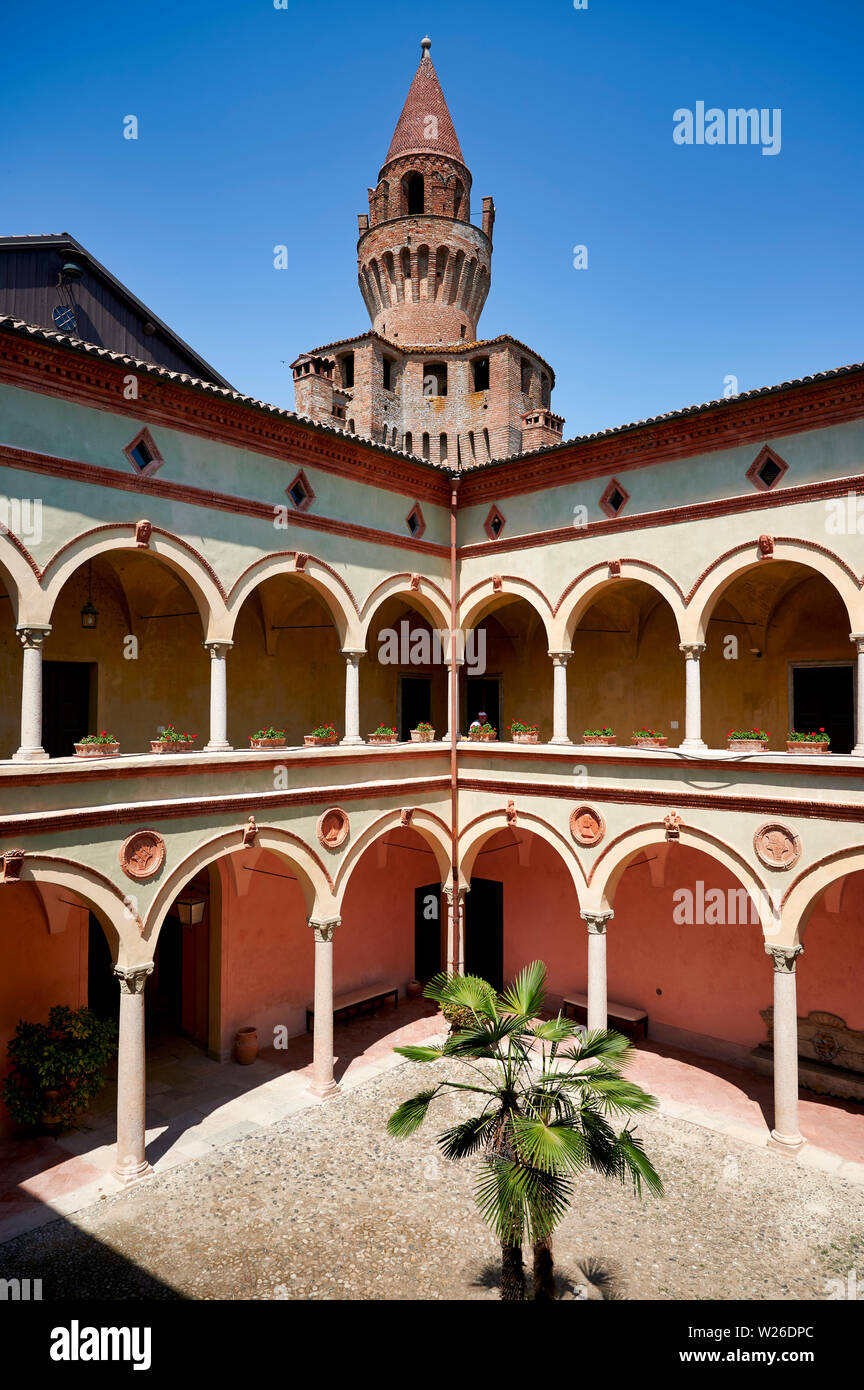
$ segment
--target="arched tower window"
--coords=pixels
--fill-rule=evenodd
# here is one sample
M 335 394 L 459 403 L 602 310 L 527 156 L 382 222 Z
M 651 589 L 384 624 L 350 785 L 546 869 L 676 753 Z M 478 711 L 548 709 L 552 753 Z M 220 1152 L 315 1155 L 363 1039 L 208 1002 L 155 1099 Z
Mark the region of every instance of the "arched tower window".
M 455 185 L 454 202 L 454 209 L 453 213 L 454 219 L 459 219 L 468 220 L 463 218 L 464 192 L 464 187 L 461 181 L 457 180 Z
M 418 172 L 414 172 L 407 175 L 403 181 L 405 208 L 407 215 L 423 214 L 425 209 L 424 176 Z

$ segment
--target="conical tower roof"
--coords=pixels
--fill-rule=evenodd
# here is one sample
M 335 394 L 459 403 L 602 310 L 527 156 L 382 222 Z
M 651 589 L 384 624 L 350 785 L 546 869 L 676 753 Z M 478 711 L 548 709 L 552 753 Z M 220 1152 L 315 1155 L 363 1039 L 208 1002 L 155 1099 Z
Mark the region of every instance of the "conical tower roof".
M 432 41 L 427 38 L 422 41 L 422 55 L 392 139 L 385 163 L 404 155 L 418 153 L 437 153 L 449 156 L 464 165 L 464 160 L 449 110 L 433 64 L 429 55 Z

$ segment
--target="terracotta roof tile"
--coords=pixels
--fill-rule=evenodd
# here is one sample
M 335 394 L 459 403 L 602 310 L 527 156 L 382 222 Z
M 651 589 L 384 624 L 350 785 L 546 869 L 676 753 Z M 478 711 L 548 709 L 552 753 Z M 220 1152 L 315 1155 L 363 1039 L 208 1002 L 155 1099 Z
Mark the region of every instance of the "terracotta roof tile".
M 464 164 L 464 159 L 448 107 L 433 64 L 425 51 L 411 85 L 393 136 L 385 163 L 410 153 L 435 153 L 447 155 Z M 428 117 L 434 117 L 437 123 L 437 137 L 430 139 Z

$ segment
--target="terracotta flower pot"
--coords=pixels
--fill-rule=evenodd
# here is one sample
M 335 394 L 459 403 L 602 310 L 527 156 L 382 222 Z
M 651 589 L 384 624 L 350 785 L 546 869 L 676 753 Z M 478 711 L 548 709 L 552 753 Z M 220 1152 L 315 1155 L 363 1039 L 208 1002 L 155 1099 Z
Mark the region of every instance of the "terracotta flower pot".
M 596 735 L 584 735 L 582 744 L 592 746 L 611 746 L 616 744 L 616 735 L 603 736 Z
M 786 741 L 786 750 L 791 753 L 802 753 L 808 755 L 828 754 L 830 743 L 827 741 L 823 742 L 811 741 Z
M 117 742 L 113 743 L 97 744 L 74 743 L 75 758 L 89 758 L 113 756 L 118 755 L 120 746 Z
M 435 730 L 427 730 L 411 729 L 410 734 L 411 742 L 430 742 L 435 740 Z
M 284 749 L 288 746 L 285 738 L 258 738 L 250 736 L 250 745 L 252 749 Z
M 335 745 L 338 741 L 338 735 L 324 737 L 311 734 L 304 736 L 304 746 L 308 747 L 331 746 Z
M 412 979 L 407 982 L 406 991 L 407 997 L 413 999 L 421 998 L 423 994 L 423 986 L 421 981 L 417 979 Z
M 151 753 L 157 754 L 176 753 L 192 751 L 195 740 L 163 740 L 158 739 L 150 741 L 150 745 Z
M 749 753 L 754 752 L 766 752 L 768 747 L 767 741 L 762 740 L 730 739 L 727 742 L 728 750 L 734 752 L 745 752 Z
M 644 748 L 666 748 L 668 740 L 666 736 L 651 738 L 642 738 L 634 737 L 633 742 L 633 746 Z
M 520 732 L 515 732 L 511 735 L 513 743 L 532 744 L 537 744 L 539 739 L 539 732 L 534 733 Z
M 469 730 L 468 737 L 470 741 L 481 741 L 488 742 L 497 741 L 497 733 L 489 733 L 478 730 Z
M 234 1059 L 238 1064 L 249 1065 L 257 1058 L 259 1049 L 257 1031 L 255 1027 L 248 1026 L 238 1030 L 235 1034 L 233 1051 Z
M 50 1129 L 57 1128 L 62 1122 L 56 1111 L 61 1097 L 61 1091 L 52 1089 L 43 1092 L 43 1100 L 44 1108 L 40 1120 L 40 1124 L 43 1128 Z
M 371 734 L 368 736 L 367 743 L 375 745 L 389 745 L 396 744 L 398 740 L 396 736 Z

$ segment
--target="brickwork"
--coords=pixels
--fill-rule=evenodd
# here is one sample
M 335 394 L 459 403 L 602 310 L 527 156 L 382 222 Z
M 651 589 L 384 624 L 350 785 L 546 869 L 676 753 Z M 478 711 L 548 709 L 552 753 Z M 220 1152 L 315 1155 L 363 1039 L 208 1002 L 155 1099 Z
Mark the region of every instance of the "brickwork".
M 550 412 L 554 374 L 545 362 L 513 339 L 477 340 L 477 327 L 490 287 L 495 206 L 491 196 L 482 199 L 482 228 L 470 221 L 472 181 L 424 39 L 423 55 L 375 187 L 369 189 L 369 212 L 358 217 L 358 283 L 374 330 L 356 339 L 304 354 L 294 363 L 296 408 L 314 419 L 387 444 L 452 469 L 561 441 L 564 420 Z

